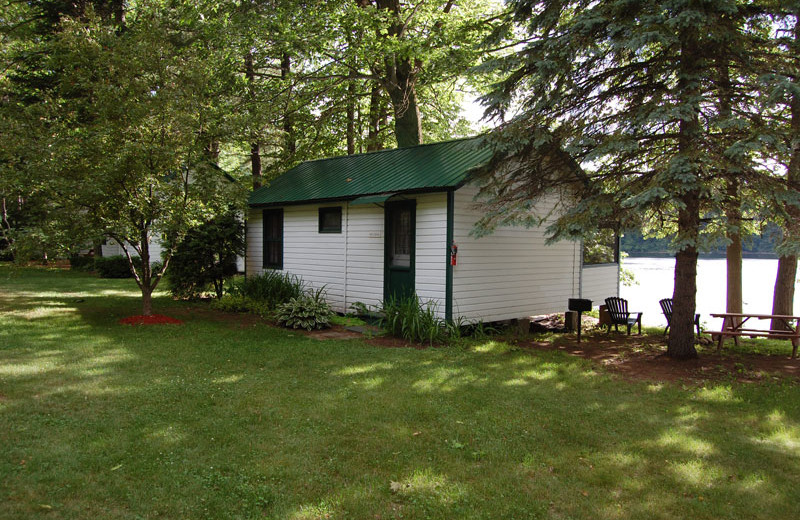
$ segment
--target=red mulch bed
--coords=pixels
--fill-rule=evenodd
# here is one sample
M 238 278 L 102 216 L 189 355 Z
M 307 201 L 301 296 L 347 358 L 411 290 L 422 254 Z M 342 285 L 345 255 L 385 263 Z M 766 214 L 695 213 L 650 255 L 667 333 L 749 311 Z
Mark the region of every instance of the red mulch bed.
M 124 318 L 119 320 L 119 324 L 134 325 L 144 325 L 167 324 L 183 324 L 184 321 L 163 315 L 154 314 L 152 315 L 140 315 Z

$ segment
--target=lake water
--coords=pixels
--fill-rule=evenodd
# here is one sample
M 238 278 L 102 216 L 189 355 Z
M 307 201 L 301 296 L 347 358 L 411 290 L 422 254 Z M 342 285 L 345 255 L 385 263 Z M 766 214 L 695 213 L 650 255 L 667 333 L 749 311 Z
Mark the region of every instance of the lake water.
M 624 259 L 623 267 L 633 273 L 636 284 L 631 286 L 620 286 L 620 295 L 629 301 L 629 309 L 643 312 L 643 323 L 650 325 L 667 325 L 658 303 L 661 298 L 672 297 L 674 281 L 674 258 L 659 258 L 637 257 Z M 715 329 L 721 325 L 721 319 L 711 318 L 708 314 L 725 312 L 726 290 L 726 259 L 699 259 L 698 264 L 696 311 L 701 314 L 701 323 Z M 777 259 L 744 259 L 743 264 L 743 312 L 766 314 L 771 313 L 773 292 L 778 263 Z M 794 314 L 800 313 L 800 286 L 795 285 Z M 768 321 L 753 320 L 753 324 L 760 328 L 767 328 Z

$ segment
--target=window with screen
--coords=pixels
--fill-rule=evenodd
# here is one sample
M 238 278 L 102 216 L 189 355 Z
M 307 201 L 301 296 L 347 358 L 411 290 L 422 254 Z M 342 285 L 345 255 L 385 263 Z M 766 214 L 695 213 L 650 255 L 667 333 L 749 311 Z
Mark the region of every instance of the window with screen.
M 326 208 L 319 208 L 319 233 L 342 233 L 342 207 L 328 207 Z
M 263 213 L 263 268 L 283 269 L 283 209 L 276 209 L 274 210 L 265 210 Z

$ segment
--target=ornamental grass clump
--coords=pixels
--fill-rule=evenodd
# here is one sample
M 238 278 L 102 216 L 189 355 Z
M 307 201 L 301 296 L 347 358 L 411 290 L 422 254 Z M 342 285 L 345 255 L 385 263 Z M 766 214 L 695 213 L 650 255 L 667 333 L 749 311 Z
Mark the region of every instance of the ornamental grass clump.
M 432 344 L 443 342 L 458 334 L 458 326 L 449 325 L 444 319 L 438 317 L 436 302 L 429 301 L 423 304 L 419 297 L 415 294 L 400 298 L 390 298 L 383 303 L 383 317 L 380 324 L 390 335 L 404 339 L 411 342 Z
M 259 315 L 266 318 L 272 315 L 273 309 L 264 302 L 252 299 L 239 295 L 234 295 L 226 294 L 222 299 L 214 300 L 211 304 L 212 308 L 222 312 L 243 313 L 250 313 Z
M 250 276 L 233 281 L 222 299 L 217 300 L 211 305 L 218 310 L 229 312 L 250 312 L 267 317 L 279 306 L 295 298 L 301 298 L 304 294 L 304 284 L 299 276 L 277 271 L 266 271 L 262 274 Z
M 304 293 L 304 284 L 299 276 L 275 270 L 269 270 L 260 275 L 245 277 L 234 291 L 238 290 L 239 294 L 248 298 L 267 303 L 273 308 L 294 298 L 301 297 Z
M 259 275 L 248 276 L 233 283 L 229 290 L 228 294 L 259 302 L 272 309 L 294 298 L 303 296 L 305 286 L 300 277 L 292 274 L 271 270 Z
M 285 327 L 295 329 L 304 329 L 308 331 L 326 328 L 330 326 L 330 320 L 333 316 L 333 312 L 324 297 L 324 288 L 312 293 L 293 298 L 278 307 L 276 311 L 276 318 L 279 324 Z

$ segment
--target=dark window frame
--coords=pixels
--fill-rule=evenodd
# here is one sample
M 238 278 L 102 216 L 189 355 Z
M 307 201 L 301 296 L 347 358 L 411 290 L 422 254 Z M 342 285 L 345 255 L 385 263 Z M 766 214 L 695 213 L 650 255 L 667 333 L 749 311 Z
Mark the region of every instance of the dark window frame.
M 320 207 L 318 210 L 318 233 L 323 234 L 341 234 L 343 225 L 342 206 L 336 206 L 334 207 Z M 324 226 L 325 215 L 334 214 L 338 216 L 338 226 Z
M 283 270 L 283 243 L 284 227 L 283 208 L 264 210 L 262 216 L 262 241 L 263 249 L 262 268 Z M 276 227 L 279 229 L 279 236 L 273 236 L 272 231 Z M 273 252 L 277 252 L 277 261 L 271 261 Z M 277 226 L 272 226 L 275 222 Z

